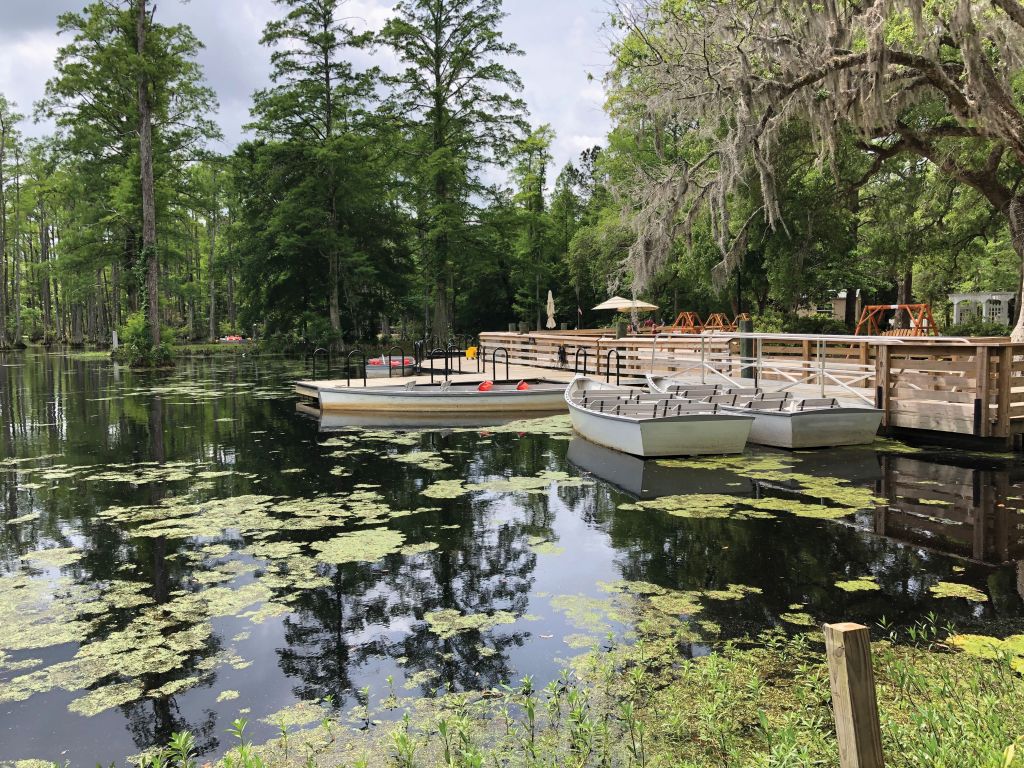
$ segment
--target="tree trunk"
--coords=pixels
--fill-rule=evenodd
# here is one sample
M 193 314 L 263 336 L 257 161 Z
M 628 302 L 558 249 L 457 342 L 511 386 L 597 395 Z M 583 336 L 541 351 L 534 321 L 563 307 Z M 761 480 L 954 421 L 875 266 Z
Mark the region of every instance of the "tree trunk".
M 7 266 L 7 239 L 6 216 L 5 180 L 3 170 L 8 132 L 6 123 L 0 123 L 0 349 L 6 348 L 8 344 L 7 329 Z
M 1020 262 L 1022 271 L 1024 271 L 1024 196 L 1017 195 L 1010 201 L 1008 218 L 1012 244 Z M 1015 343 L 1024 343 L 1024 292 L 1017 299 L 1018 311 L 1018 320 L 1011 334 L 1011 341 Z
M 902 279 L 898 280 L 897 291 L 897 304 L 904 305 L 913 303 L 913 265 L 907 267 Z M 895 320 L 895 328 L 906 329 L 910 327 L 910 313 L 902 309 L 897 312 Z
M 140 70 L 137 83 L 138 93 L 142 206 L 143 230 L 143 250 L 147 265 L 147 313 L 152 345 L 160 344 L 159 286 L 159 269 L 156 244 L 157 238 L 155 188 L 153 162 L 153 140 L 152 107 L 147 74 Z M 145 63 L 146 38 L 149 21 L 147 14 L 147 0 L 137 0 L 136 31 L 137 52 Z
M 216 313 L 216 293 L 215 270 L 215 254 L 218 223 L 216 214 L 215 213 L 210 226 L 210 251 L 208 269 L 209 291 L 209 342 L 214 343 L 218 339 Z

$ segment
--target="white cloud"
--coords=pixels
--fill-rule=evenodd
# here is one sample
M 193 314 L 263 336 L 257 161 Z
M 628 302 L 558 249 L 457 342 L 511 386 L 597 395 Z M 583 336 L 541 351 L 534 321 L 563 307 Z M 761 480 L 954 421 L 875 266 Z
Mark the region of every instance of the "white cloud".
M 608 64 L 607 43 L 603 25 L 607 8 L 606 0 L 507 0 L 503 32 L 526 52 L 510 63 L 522 77 L 533 124 L 550 123 L 558 135 L 554 148 L 556 169 L 593 144 L 602 142 L 609 123 L 602 109 L 604 94 L 600 81 Z M 217 92 L 222 105 L 218 117 L 225 135 L 225 152 L 244 135 L 240 127 L 247 121 L 251 93 L 266 84 L 269 69 L 268 51 L 258 44 L 266 22 L 283 12 L 272 0 L 195 0 L 186 4 L 168 0 L 160 5 L 161 22 L 187 22 L 206 46 L 200 57 L 210 84 Z M 27 6 L 16 13 L 6 13 L 0 35 L 0 92 L 18 102 L 21 113 L 30 114 L 34 103 L 43 95 L 46 80 L 54 74 L 52 64 L 59 42 L 54 30 L 58 12 L 81 9 L 84 0 L 33 0 L 31 13 Z M 393 13 L 394 0 L 349 0 L 343 11 L 356 29 L 379 29 Z M 394 73 L 398 64 L 388 50 L 355 53 L 357 67 L 375 64 Z M 37 135 L 50 131 L 52 126 L 26 124 L 24 132 Z

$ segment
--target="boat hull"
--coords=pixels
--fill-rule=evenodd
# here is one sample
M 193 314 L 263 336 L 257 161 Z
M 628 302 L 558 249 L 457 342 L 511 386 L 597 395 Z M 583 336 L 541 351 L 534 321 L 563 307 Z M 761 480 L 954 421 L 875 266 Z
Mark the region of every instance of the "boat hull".
M 420 414 L 459 413 L 551 413 L 565 410 L 564 387 L 550 385 L 546 387 L 534 387 L 525 391 L 507 390 L 480 392 L 474 387 L 443 392 L 436 388 L 425 391 L 407 390 L 401 387 L 327 388 L 319 389 L 319 405 L 322 412 L 366 412 Z
M 881 411 L 868 408 L 840 407 L 831 409 L 811 410 L 800 412 L 754 412 L 754 421 L 749 438 L 751 443 L 767 446 L 789 449 L 806 449 L 870 444 L 875 440 L 882 418 Z M 727 409 L 737 412 L 751 412 L 744 409 Z
M 753 419 L 725 414 L 691 415 L 663 419 L 631 420 L 585 410 L 574 406 L 569 406 L 574 428 L 581 436 L 599 445 L 642 458 L 682 456 L 736 454 L 744 452 Z
M 573 400 L 573 394 L 585 391 L 598 395 L 605 389 L 603 385 L 581 377 L 575 380 L 566 391 L 565 395 L 574 428 L 584 438 L 598 445 L 642 458 L 732 454 L 743 453 L 754 418 L 750 415 L 721 412 L 694 413 L 658 418 L 639 418 L 588 409 Z

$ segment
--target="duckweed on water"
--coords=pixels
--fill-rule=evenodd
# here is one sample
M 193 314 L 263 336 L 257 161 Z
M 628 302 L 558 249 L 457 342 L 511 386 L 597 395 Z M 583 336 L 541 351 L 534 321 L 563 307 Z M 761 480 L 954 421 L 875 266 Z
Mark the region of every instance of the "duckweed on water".
M 425 614 L 424 618 L 430 627 L 430 631 L 442 639 L 450 639 L 460 634 L 472 631 L 485 632 L 497 626 L 511 624 L 516 621 L 515 615 L 505 611 L 496 611 L 490 614 L 485 613 L 464 615 L 453 609 L 442 609 Z
M 988 602 L 988 597 L 985 593 L 978 589 L 969 585 L 958 583 L 941 581 L 930 587 L 929 590 L 933 595 L 939 598 L 964 598 L 971 602 Z
M 390 454 L 389 458 L 400 463 L 409 464 L 416 466 L 429 471 L 441 471 L 453 468 L 453 466 L 444 460 L 439 454 L 429 451 L 417 451 L 412 453 L 391 455 Z
M 868 576 L 863 576 L 852 580 L 836 581 L 835 586 L 840 589 L 847 592 L 872 591 L 879 591 L 881 588 L 874 577 Z
M 531 536 L 528 540 L 529 545 L 534 553 L 540 555 L 559 555 L 564 554 L 565 548 L 556 544 L 545 537 Z
M 404 534 L 385 528 L 377 528 L 366 530 L 358 530 L 343 534 L 328 541 L 314 543 L 313 548 L 319 552 L 319 559 L 325 562 L 336 564 L 355 562 L 373 562 L 400 551 L 405 541 Z

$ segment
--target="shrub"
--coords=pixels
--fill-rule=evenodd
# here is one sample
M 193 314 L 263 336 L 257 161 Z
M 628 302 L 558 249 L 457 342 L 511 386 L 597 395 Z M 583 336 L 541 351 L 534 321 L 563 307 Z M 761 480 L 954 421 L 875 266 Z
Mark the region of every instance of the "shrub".
M 115 361 L 125 363 L 134 368 L 163 368 L 173 364 L 173 352 L 171 346 L 163 340 L 168 336 L 166 329 L 161 329 L 161 342 L 157 344 L 152 343 L 149 326 L 144 313 L 140 311 L 129 315 L 119 332 L 121 346 L 111 354 Z
M 850 332 L 848 328 L 844 322 L 833 317 L 825 315 L 816 315 L 812 316 L 787 318 L 783 324 L 783 331 L 788 333 L 834 335 L 844 335 Z
M 978 337 L 986 337 L 993 336 L 1004 337 L 1010 335 L 1010 328 L 1004 324 L 991 322 L 980 319 L 975 319 L 970 321 L 950 326 L 945 329 L 945 334 L 949 336 Z

